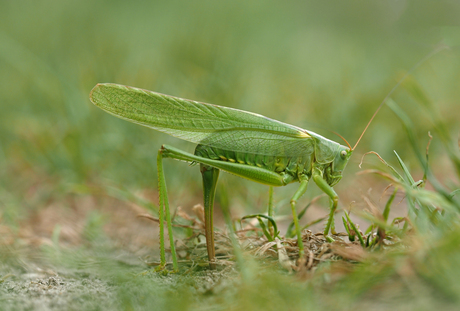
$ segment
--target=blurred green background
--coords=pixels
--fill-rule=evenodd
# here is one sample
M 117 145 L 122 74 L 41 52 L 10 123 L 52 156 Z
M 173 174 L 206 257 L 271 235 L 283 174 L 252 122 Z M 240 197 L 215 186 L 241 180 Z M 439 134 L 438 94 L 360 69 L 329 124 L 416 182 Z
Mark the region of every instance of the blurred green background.
M 83 235 L 90 240 L 107 225 L 124 237 L 127 248 L 140 231 L 139 223 L 114 207 L 120 204 L 100 198 L 114 189 L 123 189 L 121 198 L 130 202 L 129 192 L 156 203 L 156 152 L 164 142 L 193 153 L 194 145 L 113 117 L 93 106 L 87 97 L 95 83 L 108 82 L 130 85 L 180 97 L 251 111 L 314 131 L 336 141 L 341 140 L 330 131 L 341 133 L 353 146 L 379 104 L 405 73 L 430 52 L 443 45 L 450 47 L 430 58 L 415 70 L 409 80 L 396 90 L 392 97 L 412 119 L 417 140 L 423 153 L 431 130 L 434 137 L 430 149 L 430 161 L 435 175 L 447 184 L 455 179 L 438 133 L 433 132 L 433 116 L 423 110 L 408 88 L 415 85 L 433 105 L 451 135 L 453 147 L 459 132 L 460 66 L 460 2 L 456 1 L 240 1 L 114 1 L 0 0 L 0 230 L 3 224 L 23 237 L 42 235 L 42 241 L 27 240 L 30 244 L 45 245 L 64 239 L 75 242 L 65 223 L 84 226 Z M 385 105 L 359 145 L 342 181 L 336 187 L 343 207 L 374 185 L 367 176 L 355 177 L 361 155 L 370 150 L 376 151 L 391 163 L 397 163 L 392 150 L 397 151 L 419 179 L 422 174 L 399 120 Z M 227 199 L 234 215 L 265 211 L 267 187 L 224 174 L 221 178 L 217 200 L 218 205 Z M 171 205 L 189 207 L 201 202 L 201 177 L 197 169 L 175 161 L 166 161 L 165 166 Z M 275 199 L 280 210 L 288 214 L 287 203 L 297 187 L 293 185 L 276 190 Z M 136 246 L 152 251 L 152 228 Z M 110 220 L 97 211 L 105 206 L 104 212 L 120 213 L 122 220 Z M 320 192 L 312 185 L 306 196 L 310 198 Z M 82 259 L 72 254 L 69 266 Z M 366 159 L 367 169 L 379 161 Z M 288 293 L 281 290 L 282 299 L 291 300 Z M 307 297 L 302 286 L 297 297 Z M 279 284 L 277 277 L 269 284 Z M 375 192 L 379 197 L 384 186 Z
M 336 141 L 341 140 L 329 131 L 338 132 L 354 144 L 378 105 L 405 72 L 442 43 L 452 48 L 436 55 L 413 72 L 414 78 L 437 108 L 455 138 L 458 134 L 460 63 L 456 46 L 460 41 L 460 3 L 452 1 L 173 1 L 1 1 L 0 20 L 0 188 L 2 207 L 11 220 L 64 195 L 78 185 L 110 183 L 131 190 L 156 188 L 155 153 L 163 142 L 193 151 L 194 145 L 115 118 L 97 109 L 88 100 L 89 91 L 97 82 L 110 82 L 135 86 L 181 97 L 252 111 L 315 131 Z M 342 189 L 356 170 L 361 154 L 373 149 L 388 159 L 395 148 L 410 165 L 413 156 L 399 122 L 385 106 L 364 137 L 338 189 Z M 186 164 L 167 160 L 166 169 L 173 204 L 195 204 L 200 198 L 201 181 L 196 168 L 187 169 Z M 433 128 L 430 120 L 401 86 L 394 94 L 395 99 L 414 120 L 416 132 L 422 142 L 427 142 L 427 131 Z M 261 206 L 259 193 L 267 193 L 265 187 L 226 176 L 222 182 L 232 193 Z M 450 167 L 443 165 L 443 152 L 438 152 L 439 140 L 434 136 L 432 162 L 439 165 L 439 174 L 449 173 Z M 289 188 L 278 197 L 287 199 L 295 188 Z

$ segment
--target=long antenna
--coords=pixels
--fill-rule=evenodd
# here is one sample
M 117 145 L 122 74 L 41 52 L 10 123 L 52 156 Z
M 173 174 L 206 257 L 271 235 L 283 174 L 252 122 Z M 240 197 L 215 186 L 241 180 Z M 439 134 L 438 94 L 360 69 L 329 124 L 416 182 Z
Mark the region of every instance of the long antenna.
M 410 74 L 418 67 L 423 63 L 436 54 L 443 50 L 448 48 L 448 46 L 444 45 L 443 45 L 434 50 L 428 54 L 422 59 L 417 63 L 408 71 L 406 73 L 391 90 L 384 99 L 379 106 L 371 118 L 352 150 L 354 150 L 358 144 L 374 118 L 382 107 L 393 93 Z

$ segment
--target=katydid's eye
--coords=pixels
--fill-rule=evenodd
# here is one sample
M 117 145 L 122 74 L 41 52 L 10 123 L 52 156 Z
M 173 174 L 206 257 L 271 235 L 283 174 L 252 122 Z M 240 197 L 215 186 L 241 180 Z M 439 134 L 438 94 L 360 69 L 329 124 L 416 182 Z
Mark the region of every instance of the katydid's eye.
M 341 156 L 344 160 L 345 158 L 347 154 L 348 153 L 344 150 L 341 151 Z

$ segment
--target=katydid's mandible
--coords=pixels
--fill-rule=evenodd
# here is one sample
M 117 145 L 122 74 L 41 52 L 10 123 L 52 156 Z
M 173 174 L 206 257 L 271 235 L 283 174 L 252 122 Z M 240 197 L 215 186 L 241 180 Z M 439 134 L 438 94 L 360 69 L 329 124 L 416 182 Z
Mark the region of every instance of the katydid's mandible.
M 308 182 L 312 179 L 317 186 L 330 197 L 331 205 L 330 214 L 324 231 L 325 235 L 334 230 L 333 216 L 338 202 L 338 197 L 332 187 L 342 178 L 342 173 L 353 151 L 350 146 L 343 146 L 312 132 L 250 112 L 178 98 L 132 87 L 114 84 L 97 84 L 91 92 L 90 99 L 98 107 L 118 117 L 197 144 L 194 155 L 164 144 L 160 149 L 157 160 L 160 204 L 159 208 L 161 264 L 166 264 L 163 228 L 165 217 L 169 236 L 174 269 L 178 270 L 177 259 L 173 240 L 169 206 L 162 162 L 165 157 L 200 164 L 200 170 L 203 178 L 206 240 L 210 267 L 215 270 L 215 258 L 213 224 L 213 205 L 217 180 L 221 170 L 270 186 L 283 186 L 297 181 L 301 184 L 290 201 L 299 247 L 299 255 L 303 257 L 303 245 L 296 210 L 296 201 L 306 192 Z

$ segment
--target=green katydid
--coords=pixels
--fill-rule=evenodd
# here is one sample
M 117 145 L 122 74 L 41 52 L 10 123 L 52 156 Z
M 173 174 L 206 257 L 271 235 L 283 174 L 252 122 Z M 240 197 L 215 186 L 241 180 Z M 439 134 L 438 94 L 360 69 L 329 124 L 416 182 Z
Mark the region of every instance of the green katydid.
M 393 92 L 410 73 L 423 62 L 443 49 L 443 47 L 430 53 L 407 72 L 383 100 L 370 120 L 353 148 L 348 143 L 344 146 L 310 131 L 253 113 L 231 108 L 203 103 L 162 94 L 137 88 L 114 84 L 97 84 L 91 92 L 90 99 L 98 107 L 118 117 L 197 144 L 194 155 L 164 144 L 158 152 L 157 162 L 159 189 L 159 211 L 161 266 L 166 265 L 164 238 L 164 216 L 167 224 L 174 270 L 178 269 L 177 259 L 172 232 L 172 227 L 166 185 L 163 170 L 163 158 L 169 158 L 199 164 L 203 182 L 206 243 L 211 270 L 216 268 L 215 257 L 213 223 L 213 208 L 217 180 L 221 170 L 270 186 L 283 186 L 297 181 L 301 184 L 290 201 L 299 249 L 299 259 L 304 255 L 302 239 L 296 211 L 297 200 L 305 193 L 310 179 L 330 198 L 331 204 L 330 212 L 324 231 L 325 236 L 334 231 L 334 215 L 338 202 L 338 197 L 333 188 L 342 178 L 342 174 L 353 152 L 377 113 Z
M 203 179 L 205 218 L 205 230 L 210 268 L 215 268 L 215 258 L 213 224 L 213 204 L 217 179 L 221 170 L 270 186 L 283 186 L 297 181 L 301 183 L 291 200 L 291 205 L 298 242 L 300 256 L 303 256 L 303 247 L 296 209 L 296 201 L 306 192 L 308 183 L 311 178 L 331 199 L 331 211 L 324 231 L 325 235 L 334 230 L 333 216 L 338 202 L 338 197 L 332 187 L 339 182 L 353 150 L 350 145 L 344 146 L 323 137 L 315 133 L 250 112 L 178 98 L 132 87 L 114 84 L 98 84 L 92 91 L 90 97 L 92 102 L 100 108 L 116 116 L 197 144 L 194 154 L 187 153 L 170 146 L 164 145 L 160 148 L 157 159 L 160 203 L 159 211 L 160 225 L 161 263 L 165 265 L 163 226 L 165 214 L 170 239 L 174 270 L 178 268 L 173 239 L 168 200 L 162 162 L 163 158 L 170 158 L 199 164 Z

